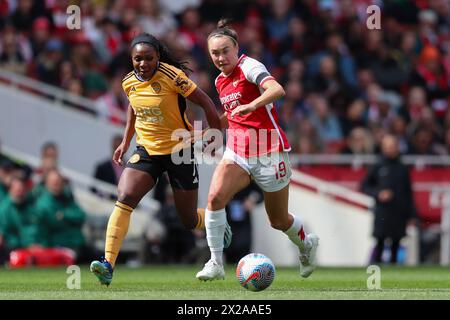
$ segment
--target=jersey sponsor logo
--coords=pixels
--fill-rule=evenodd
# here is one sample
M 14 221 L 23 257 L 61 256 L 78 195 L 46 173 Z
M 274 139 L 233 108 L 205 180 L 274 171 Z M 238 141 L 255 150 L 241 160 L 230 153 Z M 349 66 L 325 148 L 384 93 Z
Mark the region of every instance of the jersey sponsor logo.
M 238 106 L 240 105 L 239 97 L 240 99 L 242 96 L 241 92 L 235 92 L 220 98 L 223 108 L 228 111 L 228 110 L 232 110 Z
M 133 154 L 133 155 L 128 161 L 128 162 L 133 164 L 138 162 L 140 159 L 140 155 L 138 154 Z
M 161 86 L 159 82 L 153 82 L 151 85 L 152 88 L 156 94 L 160 93 L 161 90 Z
M 136 116 L 139 121 L 154 123 L 163 123 L 164 119 L 161 108 L 158 106 L 154 106 L 156 107 L 137 107 L 135 108 L 135 112 Z
M 184 93 L 188 92 L 192 86 L 192 82 L 191 84 L 187 79 L 180 76 L 177 76 L 175 80 L 175 85 L 178 87 L 180 87 L 181 92 Z
M 234 100 L 236 101 L 232 101 L 228 103 L 223 104 L 223 108 L 228 111 L 230 111 L 234 109 L 238 106 L 240 105 L 240 104 L 239 100 Z
M 236 100 L 240 99 L 242 96 L 241 92 L 236 92 L 229 94 L 221 98 L 220 99 L 222 104 L 223 104 Z

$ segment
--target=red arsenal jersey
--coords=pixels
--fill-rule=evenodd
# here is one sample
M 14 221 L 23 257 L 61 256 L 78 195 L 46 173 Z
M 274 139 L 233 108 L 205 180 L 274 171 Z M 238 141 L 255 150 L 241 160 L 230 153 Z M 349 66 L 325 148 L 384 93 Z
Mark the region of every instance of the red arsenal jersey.
M 264 65 L 255 59 L 242 55 L 239 59 L 237 65 L 231 74 L 225 76 L 222 72 L 216 79 L 215 84 L 223 107 L 227 116 L 229 127 L 227 131 L 227 147 L 234 151 L 238 155 L 246 158 L 263 155 L 271 152 L 290 151 L 291 148 L 284 132 L 278 124 L 278 116 L 275 107 L 272 103 L 260 107 L 248 114 L 243 116 L 236 115 L 231 119 L 231 113 L 237 106 L 247 104 L 251 102 L 260 96 L 264 90 L 262 86 L 264 82 L 273 78 L 269 73 Z

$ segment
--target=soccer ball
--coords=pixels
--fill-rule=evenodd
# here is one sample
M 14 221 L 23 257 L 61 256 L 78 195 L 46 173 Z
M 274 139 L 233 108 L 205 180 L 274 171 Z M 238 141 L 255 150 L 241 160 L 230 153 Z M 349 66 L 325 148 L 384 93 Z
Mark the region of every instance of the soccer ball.
M 242 286 L 246 289 L 253 291 L 261 291 L 269 287 L 273 281 L 275 276 L 275 267 L 272 261 L 266 256 L 262 254 L 255 253 L 251 253 L 241 258 L 237 266 L 236 270 L 236 274 L 237 278 Z

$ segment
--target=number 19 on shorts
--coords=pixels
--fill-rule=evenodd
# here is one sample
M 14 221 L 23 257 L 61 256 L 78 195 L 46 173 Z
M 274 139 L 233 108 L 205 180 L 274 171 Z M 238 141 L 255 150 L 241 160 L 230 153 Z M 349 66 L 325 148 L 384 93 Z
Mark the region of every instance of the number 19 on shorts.
M 279 165 L 275 165 L 275 163 L 273 166 L 275 170 L 275 176 L 277 180 L 284 178 L 286 175 L 286 166 L 284 161 L 282 161 L 277 164 Z

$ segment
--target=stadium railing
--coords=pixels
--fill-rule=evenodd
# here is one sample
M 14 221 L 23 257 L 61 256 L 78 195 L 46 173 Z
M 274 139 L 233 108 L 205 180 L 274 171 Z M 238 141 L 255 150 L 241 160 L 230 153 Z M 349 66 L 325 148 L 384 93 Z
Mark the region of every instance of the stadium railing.
M 290 154 L 290 160 L 293 166 L 306 165 L 347 165 L 356 168 L 368 165 L 373 165 L 377 159 L 377 155 L 348 155 L 326 154 Z M 450 168 L 450 155 L 403 155 L 401 158 L 402 162 L 407 165 L 413 166 L 418 169 L 428 166 L 441 166 Z

